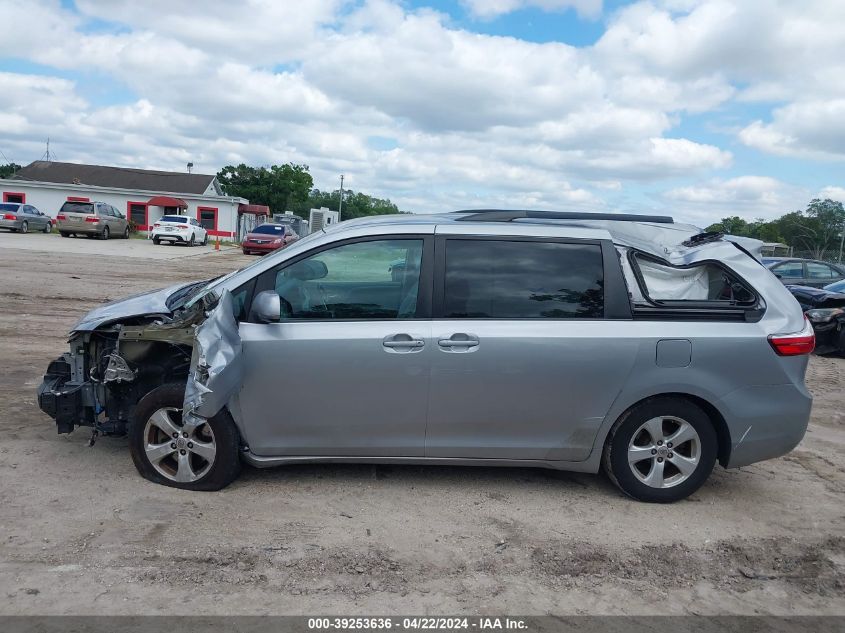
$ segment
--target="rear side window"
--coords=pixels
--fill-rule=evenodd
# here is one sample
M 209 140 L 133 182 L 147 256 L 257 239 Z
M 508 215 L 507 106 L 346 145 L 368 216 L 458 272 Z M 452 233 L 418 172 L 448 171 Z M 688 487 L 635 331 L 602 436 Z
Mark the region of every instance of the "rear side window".
M 93 214 L 94 205 L 91 203 L 68 201 L 62 205 L 60 212 L 65 213 Z
M 449 239 L 446 243 L 445 283 L 443 317 L 448 318 L 536 319 L 598 319 L 604 317 L 604 276 L 601 247 L 596 244 L 580 244 L 530 241 L 480 240 Z
M 831 267 L 825 264 L 814 262 L 807 262 L 806 265 L 808 278 L 822 280 L 830 280 L 834 278 L 838 278 L 840 276 Z

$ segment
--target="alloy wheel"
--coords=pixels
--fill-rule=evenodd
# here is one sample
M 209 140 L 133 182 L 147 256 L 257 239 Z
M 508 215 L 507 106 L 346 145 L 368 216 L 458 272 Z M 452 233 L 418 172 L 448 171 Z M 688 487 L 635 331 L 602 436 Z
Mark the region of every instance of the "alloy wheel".
M 641 425 L 633 435 L 628 447 L 628 463 L 632 472 L 640 481 L 653 488 L 670 488 L 687 480 L 696 470 L 701 460 L 701 441 L 697 431 L 689 422 L 675 416 L 661 416 L 650 419 Z
M 156 410 L 147 421 L 143 434 L 145 454 L 150 463 L 159 474 L 172 481 L 183 483 L 195 482 L 205 476 L 213 466 L 217 450 L 214 434 L 209 424 L 204 422 L 197 425 L 183 423 L 180 409 L 167 407 Z

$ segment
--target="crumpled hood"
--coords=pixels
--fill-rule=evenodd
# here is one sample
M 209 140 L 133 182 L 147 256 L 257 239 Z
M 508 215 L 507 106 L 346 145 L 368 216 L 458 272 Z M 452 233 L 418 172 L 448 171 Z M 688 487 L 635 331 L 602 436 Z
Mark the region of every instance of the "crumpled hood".
M 174 286 L 135 295 L 106 303 L 92 310 L 85 315 L 72 327 L 70 331 L 91 331 L 107 323 L 123 319 L 155 314 L 167 314 L 171 311 L 166 306 L 167 299 L 176 291 L 190 284 L 183 283 Z

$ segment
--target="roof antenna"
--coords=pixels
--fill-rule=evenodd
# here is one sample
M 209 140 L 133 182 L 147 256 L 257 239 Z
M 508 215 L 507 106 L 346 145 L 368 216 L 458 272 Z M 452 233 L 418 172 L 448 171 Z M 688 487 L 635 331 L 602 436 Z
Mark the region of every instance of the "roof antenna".
M 188 162 L 187 165 L 187 170 L 190 175 L 192 173 L 192 169 L 194 165 L 192 162 Z

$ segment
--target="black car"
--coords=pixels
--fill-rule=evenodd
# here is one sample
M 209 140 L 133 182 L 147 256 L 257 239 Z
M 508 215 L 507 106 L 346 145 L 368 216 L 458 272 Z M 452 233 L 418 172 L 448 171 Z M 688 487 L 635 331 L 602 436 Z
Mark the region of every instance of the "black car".
M 816 352 L 821 353 L 837 353 L 845 354 L 845 293 L 805 286 L 787 285 L 788 289 L 798 301 L 812 325 L 816 336 Z
M 792 284 L 820 288 L 841 280 L 845 279 L 845 268 L 841 265 L 815 260 L 795 258 L 765 258 L 761 261 L 785 284 Z

